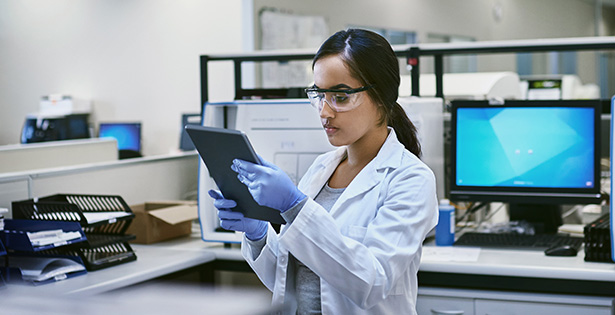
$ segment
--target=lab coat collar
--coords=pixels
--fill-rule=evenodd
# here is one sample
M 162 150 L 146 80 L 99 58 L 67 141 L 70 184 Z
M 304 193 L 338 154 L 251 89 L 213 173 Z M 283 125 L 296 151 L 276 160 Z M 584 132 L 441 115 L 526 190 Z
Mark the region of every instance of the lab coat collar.
M 365 192 L 381 182 L 387 172 L 383 171 L 388 168 L 397 168 L 401 163 L 405 148 L 398 140 L 394 130 L 389 126 L 389 134 L 374 160 L 370 161 L 351 183 L 340 197 L 340 201 L 349 199 Z M 347 148 L 343 147 L 338 149 L 321 161 L 320 166 L 322 170 L 314 180 L 314 185 L 310 185 L 310 191 L 304 192 L 312 198 L 315 198 L 347 153 Z M 331 210 L 332 215 L 339 204 L 340 205 L 344 202 L 337 202 Z
M 403 155 L 405 151 L 405 148 L 402 143 L 400 143 L 393 128 L 389 127 L 388 126 L 389 134 L 383 145 L 376 156 L 373 161 L 377 171 L 387 168 L 398 168 L 401 164 Z
M 304 191 L 305 194 L 313 199 L 314 199 L 331 176 L 341 161 L 345 158 L 347 149 L 345 147 L 341 147 L 327 155 L 320 163 L 318 166 L 321 170 L 315 173 L 317 174 L 308 188 L 310 191 Z

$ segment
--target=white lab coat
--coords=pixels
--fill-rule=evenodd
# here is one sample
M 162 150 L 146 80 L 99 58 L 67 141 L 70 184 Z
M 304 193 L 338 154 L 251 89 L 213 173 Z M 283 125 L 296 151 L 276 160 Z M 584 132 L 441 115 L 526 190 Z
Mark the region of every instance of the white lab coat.
M 422 244 L 426 235 L 437 224 L 437 201 L 434 175 L 429 168 L 399 142 L 393 130 L 389 128 L 389 135 L 377 155 L 353 180 L 328 212 L 313 200 L 328 180 L 345 154 L 346 147 L 321 155 L 317 158 L 299 183 L 298 188 L 309 197 L 293 222 L 282 227 L 279 236 L 270 225 L 265 246 L 257 257 L 252 257 L 252 250 L 245 236 L 242 245 L 243 256 L 267 288 L 273 292 L 273 306 L 280 306 L 294 314 L 296 309 L 293 278 L 293 264 L 289 264 L 289 252 L 302 262 L 320 277 L 322 314 L 416 314 L 417 280 Z

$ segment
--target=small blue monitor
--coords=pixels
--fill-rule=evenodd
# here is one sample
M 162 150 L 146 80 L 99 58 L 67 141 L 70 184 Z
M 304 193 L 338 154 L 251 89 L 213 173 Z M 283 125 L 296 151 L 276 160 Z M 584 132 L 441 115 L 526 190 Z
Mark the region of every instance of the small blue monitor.
M 140 153 L 141 151 L 141 123 L 137 122 L 127 123 L 121 123 L 116 122 L 112 123 L 100 123 L 99 128 L 99 137 L 111 137 L 116 139 L 118 144 L 118 150 L 123 151 L 130 151 Z

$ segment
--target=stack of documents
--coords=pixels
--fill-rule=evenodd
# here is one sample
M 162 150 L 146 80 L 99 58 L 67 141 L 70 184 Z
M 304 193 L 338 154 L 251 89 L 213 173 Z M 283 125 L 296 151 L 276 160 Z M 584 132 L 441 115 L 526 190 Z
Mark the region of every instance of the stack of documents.
M 81 238 L 81 234 L 79 231 L 65 232 L 59 228 L 55 230 L 47 230 L 35 232 L 27 232 L 28 237 L 33 247 L 38 247 L 53 244 L 56 246 L 67 244 L 68 241 Z
M 117 211 L 110 212 L 108 211 L 102 211 L 98 212 L 83 212 L 83 214 L 87 220 L 88 224 L 91 224 L 104 221 L 109 221 L 109 223 L 115 223 L 119 217 L 120 218 L 131 215 L 133 214 L 131 212 Z
M 15 256 L 10 258 L 10 263 L 11 267 L 15 267 L 20 269 L 24 281 L 39 282 L 51 279 L 58 281 L 67 278 L 69 274 L 78 272 L 85 271 L 85 267 L 81 264 L 73 260 L 67 258 L 45 257 Z

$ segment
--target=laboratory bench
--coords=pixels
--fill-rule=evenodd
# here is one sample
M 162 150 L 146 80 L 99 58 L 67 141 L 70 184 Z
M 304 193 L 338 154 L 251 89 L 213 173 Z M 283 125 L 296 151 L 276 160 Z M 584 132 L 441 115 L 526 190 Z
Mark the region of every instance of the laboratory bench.
M 56 294 L 60 293 L 69 294 L 91 295 L 110 291 L 126 287 L 200 266 L 216 259 L 215 253 L 205 250 L 205 245 L 202 250 L 190 249 L 184 249 L 171 247 L 131 244 L 133 249 L 137 256 L 137 260 L 94 271 L 90 271 L 86 274 L 51 283 L 34 286 L 23 284 L 8 284 L 3 292 L 15 289 L 27 289 L 36 294 Z M 186 244 L 199 242 L 191 238 L 182 238 Z
M 576 257 L 548 257 L 541 251 L 503 250 L 480 248 L 439 247 L 428 241 L 425 245 L 418 277 L 419 285 L 417 308 L 420 314 L 433 314 L 447 306 L 445 311 L 458 310 L 464 312 L 459 314 L 484 314 L 498 309 L 517 310 L 508 314 L 550 313 L 577 314 L 582 309 L 585 314 L 610 314 L 614 313 L 615 287 L 615 264 L 583 261 L 583 250 Z M 59 293 L 94 295 L 146 283 L 187 271 L 196 272 L 201 276 L 198 282 L 212 285 L 215 271 L 250 271 L 240 252 L 238 245 L 224 246 L 219 243 L 205 242 L 200 239 L 199 231 L 195 230 L 191 236 L 149 245 L 133 245 L 137 260 L 54 283 L 31 287 L 20 285 L 7 285 L 3 291 L 28 290 L 36 294 Z
M 419 286 L 417 309 L 420 314 L 502 314 L 581 314 L 613 314 L 615 298 L 615 263 L 585 262 L 582 249 L 575 257 L 562 257 L 546 256 L 543 251 L 453 247 L 438 247 L 429 241 L 424 248 L 424 254 L 418 274 Z

